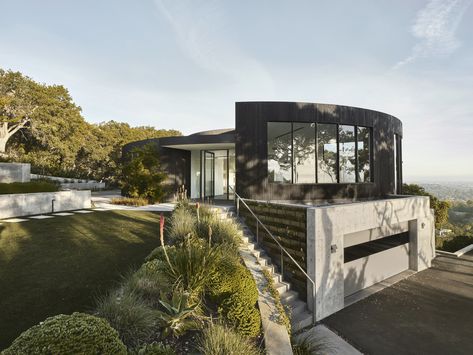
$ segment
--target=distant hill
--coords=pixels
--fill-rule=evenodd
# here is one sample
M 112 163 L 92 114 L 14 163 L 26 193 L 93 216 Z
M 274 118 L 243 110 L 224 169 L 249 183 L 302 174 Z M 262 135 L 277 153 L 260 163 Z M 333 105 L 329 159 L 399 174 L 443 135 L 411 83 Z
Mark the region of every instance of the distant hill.
M 469 182 L 447 182 L 431 183 L 415 182 L 419 185 L 423 187 L 426 191 L 439 198 L 444 200 L 463 201 L 473 200 L 473 181 Z

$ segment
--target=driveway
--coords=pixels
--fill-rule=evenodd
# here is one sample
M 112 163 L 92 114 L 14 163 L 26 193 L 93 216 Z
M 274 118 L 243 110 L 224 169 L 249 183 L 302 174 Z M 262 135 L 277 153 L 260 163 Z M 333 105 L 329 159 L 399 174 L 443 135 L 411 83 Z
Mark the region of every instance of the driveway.
M 447 256 L 439 256 L 434 260 L 432 268 L 418 273 L 365 299 L 346 308 L 322 321 L 326 325 L 347 340 L 361 351 L 368 354 L 473 354 L 473 251 L 459 258 L 454 258 Z

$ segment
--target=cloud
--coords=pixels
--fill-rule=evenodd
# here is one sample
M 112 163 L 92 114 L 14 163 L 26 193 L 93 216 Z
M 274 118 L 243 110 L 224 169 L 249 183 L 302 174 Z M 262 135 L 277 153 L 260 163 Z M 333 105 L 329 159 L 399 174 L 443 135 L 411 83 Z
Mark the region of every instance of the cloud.
M 454 52 L 461 44 L 460 40 L 456 36 L 456 31 L 468 7 L 472 4 L 473 0 L 430 0 L 428 4 L 418 12 L 414 23 L 411 29 L 411 33 L 418 41 L 412 50 L 412 53 L 406 58 L 398 62 L 393 68 L 395 70 L 420 58 L 439 56 L 447 56 Z

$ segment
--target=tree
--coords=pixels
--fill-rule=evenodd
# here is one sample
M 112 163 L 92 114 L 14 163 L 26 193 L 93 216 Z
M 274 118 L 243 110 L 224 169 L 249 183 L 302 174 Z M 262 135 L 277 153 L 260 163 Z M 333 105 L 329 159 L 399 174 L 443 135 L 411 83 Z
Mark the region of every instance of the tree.
M 122 193 L 126 196 L 147 198 L 152 203 L 161 201 L 165 193 L 163 183 L 166 178 L 165 173 L 160 169 L 160 165 L 155 144 L 149 144 L 140 148 L 136 148 L 131 151 L 131 158 L 124 164 L 121 182 Z
M 438 198 L 426 192 L 424 188 L 416 184 L 403 184 L 403 194 L 409 195 L 428 196 L 430 199 L 430 207 L 434 209 L 435 219 L 435 225 L 436 229 L 441 229 L 448 221 L 448 212 L 451 206 L 450 202 L 438 199 Z
M 10 138 L 21 129 L 27 127 L 31 120 L 33 114 L 38 107 L 37 98 L 37 84 L 27 77 L 18 72 L 6 71 L 0 69 L 0 154 L 5 156 L 6 150 L 6 145 Z

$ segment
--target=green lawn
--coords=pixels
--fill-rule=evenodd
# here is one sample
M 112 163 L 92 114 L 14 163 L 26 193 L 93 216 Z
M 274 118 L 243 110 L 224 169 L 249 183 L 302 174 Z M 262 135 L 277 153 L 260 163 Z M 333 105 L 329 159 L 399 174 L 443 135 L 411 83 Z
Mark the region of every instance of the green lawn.
M 77 311 L 89 311 L 93 308 L 95 298 L 113 288 L 129 270 L 139 266 L 148 253 L 159 244 L 159 221 L 158 214 L 152 212 L 130 211 L 106 211 L 41 220 L 32 220 L 20 223 L 5 223 L 0 226 L 0 349 L 7 347 L 22 331 L 52 315 Z

